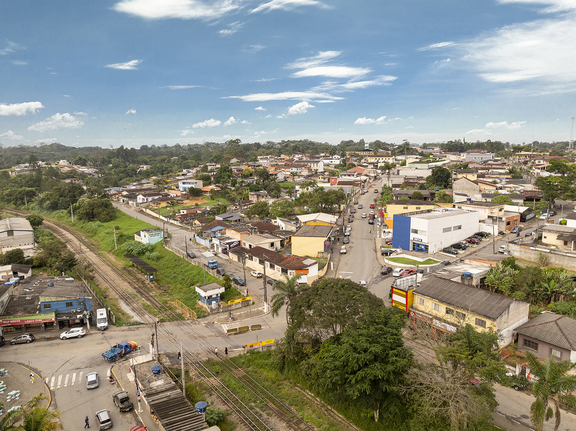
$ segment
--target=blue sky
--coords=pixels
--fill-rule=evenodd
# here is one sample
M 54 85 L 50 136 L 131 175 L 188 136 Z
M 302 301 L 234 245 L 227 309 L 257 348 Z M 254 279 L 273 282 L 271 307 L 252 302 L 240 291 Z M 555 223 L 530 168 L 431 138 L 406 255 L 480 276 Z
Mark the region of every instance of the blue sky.
M 188 0 L 44 1 L 20 0 L 0 3 L 0 142 L 5 146 L 58 142 L 67 145 L 108 147 L 219 142 L 238 138 L 245 142 L 262 142 L 304 138 L 336 144 L 343 140 L 437 142 L 464 138 L 468 141 L 492 139 L 514 143 L 569 140 L 576 109 L 576 0 L 511 0 L 462 2 L 457 0 L 352 1 L 336 0 Z

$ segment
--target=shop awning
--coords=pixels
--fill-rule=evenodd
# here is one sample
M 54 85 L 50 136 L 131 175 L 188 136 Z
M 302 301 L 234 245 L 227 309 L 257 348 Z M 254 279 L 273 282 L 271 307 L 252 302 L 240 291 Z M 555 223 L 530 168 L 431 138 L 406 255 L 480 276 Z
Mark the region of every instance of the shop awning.
M 10 316 L 0 317 L 0 326 L 14 326 L 27 324 L 31 324 L 51 322 L 51 323 L 55 321 L 55 311 L 50 313 L 45 313 L 33 314 L 14 316 Z

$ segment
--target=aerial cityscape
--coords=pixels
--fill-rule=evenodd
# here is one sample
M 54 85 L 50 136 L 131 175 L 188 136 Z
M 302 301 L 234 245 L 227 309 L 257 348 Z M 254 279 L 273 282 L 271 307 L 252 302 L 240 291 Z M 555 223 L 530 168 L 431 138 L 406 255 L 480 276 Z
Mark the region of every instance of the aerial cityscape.
M 316 0 L 166 0 L 47 3 L 25 1 L 0 4 L 2 78 L 0 107 L 0 431 L 91 428 L 138 431 L 327 430 L 359 431 L 466 430 L 576 430 L 576 152 L 574 148 L 576 5 L 573 1 L 500 0 L 475 4 L 366 2 L 360 5 Z

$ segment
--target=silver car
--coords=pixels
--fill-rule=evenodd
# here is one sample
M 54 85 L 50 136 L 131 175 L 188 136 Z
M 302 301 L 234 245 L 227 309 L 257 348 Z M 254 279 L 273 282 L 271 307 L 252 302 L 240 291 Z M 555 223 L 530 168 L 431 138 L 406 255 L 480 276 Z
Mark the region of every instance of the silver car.
M 105 430 L 111 428 L 112 428 L 113 424 L 110 415 L 109 411 L 106 409 L 104 409 L 97 412 L 96 413 L 96 421 L 99 428 L 99 430 Z
M 97 372 L 91 372 L 86 375 L 86 381 L 87 389 L 94 389 L 99 387 L 99 377 Z

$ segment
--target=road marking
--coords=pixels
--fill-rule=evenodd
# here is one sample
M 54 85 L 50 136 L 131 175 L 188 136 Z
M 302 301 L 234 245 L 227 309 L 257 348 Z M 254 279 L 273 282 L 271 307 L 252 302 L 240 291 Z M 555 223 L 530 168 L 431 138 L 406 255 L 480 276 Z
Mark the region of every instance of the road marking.
M 72 379 L 71 385 L 74 385 L 75 383 L 77 373 L 74 373 Z
M 54 390 L 55 380 L 55 376 L 52 376 L 50 385 L 50 389 L 53 390 Z
M 80 372 L 79 377 L 79 381 L 78 379 L 79 383 L 81 383 L 83 374 L 83 372 Z
M 64 387 L 67 387 L 70 375 L 68 374 L 67 373 L 65 380 Z
M 58 376 L 58 378 L 57 389 L 61 387 L 62 375 Z
M 354 272 L 349 272 L 341 271 L 338 273 L 345 274 L 351 274 Z

